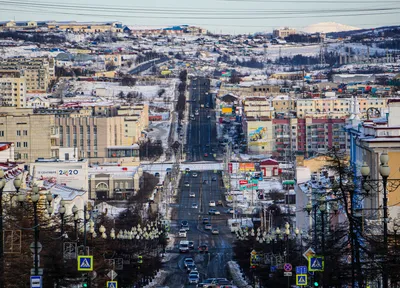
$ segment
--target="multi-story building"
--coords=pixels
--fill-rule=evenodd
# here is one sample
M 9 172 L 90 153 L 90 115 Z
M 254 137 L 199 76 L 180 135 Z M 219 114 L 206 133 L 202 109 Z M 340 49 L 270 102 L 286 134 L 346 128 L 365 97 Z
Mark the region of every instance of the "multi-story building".
M 290 35 L 294 35 L 296 34 L 296 30 L 288 27 L 284 27 L 286 28 L 278 29 L 273 30 L 273 36 L 277 38 L 282 38 L 282 39 L 289 36 Z
M 57 137 L 58 139 L 58 131 L 55 126 L 54 115 L 43 115 L 11 113 L 4 113 L 0 115 L 0 141 L 10 142 L 14 143 L 15 160 L 22 160 L 26 162 L 32 162 L 39 158 L 47 158 L 56 157 L 58 154 Z
M 0 102 L 1 106 L 17 107 L 20 108 L 26 107 L 26 83 L 25 78 L 20 71 L 16 70 L 0 70 Z
M 276 156 L 287 157 L 292 157 L 297 150 L 297 133 L 301 132 L 297 130 L 297 118 L 289 118 L 285 119 L 272 119 L 273 128 L 274 150 Z
M 272 154 L 273 148 L 273 140 L 272 119 L 267 117 L 256 117 L 247 116 L 243 118 L 242 124 L 243 126 L 243 131 L 246 136 L 247 142 L 247 149 L 249 153 L 258 154 Z
M 281 113 L 288 114 L 288 113 L 296 111 L 296 107 L 297 99 L 291 98 L 290 96 L 284 95 L 279 95 L 281 96 L 276 96 L 276 97 L 272 99 L 272 106 L 274 109 L 275 113 Z
M 78 22 L 74 21 L 60 22 L 54 22 L 56 21 L 47 23 L 48 28 L 52 30 L 59 30 L 68 32 L 85 33 L 113 32 L 117 32 L 118 33 L 123 32 L 123 25 L 119 22 Z
M 117 111 L 117 115 L 124 116 L 124 140 L 123 145 L 131 145 L 138 142 L 140 137 L 142 137 L 142 133 L 144 129 L 148 127 L 149 123 L 149 108 L 148 104 L 136 104 L 132 106 L 123 106 L 119 107 Z
M 361 117 L 367 117 L 367 112 L 369 108 L 375 108 L 381 111 L 385 110 L 387 108 L 387 104 L 385 99 L 372 98 L 359 98 L 329 98 L 319 99 L 321 98 L 313 99 L 298 99 L 297 101 L 296 114 L 298 118 L 304 118 L 309 116 L 313 117 L 317 117 L 317 115 L 328 115 L 332 118 L 341 118 L 349 116 L 354 106 L 357 105 L 360 107 Z
M 246 116 L 258 118 L 256 117 L 267 117 L 272 120 L 273 113 L 273 109 L 271 106 L 271 101 L 266 97 L 246 97 L 243 101 L 243 111 Z
M 17 70 L 22 71 L 26 82 L 26 93 L 43 93 L 47 92 L 48 86 L 50 82 L 55 76 L 55 61 L 51 58 L 42 57 L 40 58 L 9 58 L 0 60 L 0 70 Z

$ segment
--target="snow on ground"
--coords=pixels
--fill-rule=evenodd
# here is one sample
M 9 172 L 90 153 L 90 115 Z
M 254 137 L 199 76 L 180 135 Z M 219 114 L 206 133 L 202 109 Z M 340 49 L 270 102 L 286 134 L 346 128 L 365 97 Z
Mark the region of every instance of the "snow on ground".
M 169 133 L 171 126 L 171 122 L 169 121 L 154 121 L 149 124 L 149 128 L 148 137 L 151 139 L 156 140 L 160 140 L 162 141 L 162 145 L 165 152 L 168 148 L 168 139 Z
M 56 57 L 60 52 L 53 52 L 41 50 L 39 52 L 39 49 L 37 45 L 23 45 L 25 46 L 9 47 L 4 47 L 2 53 L 2 57 L 6 58 L 17 57 L 25 57 L 29 58 L 47 56 Z
M 163 270 L 161 270 L 156 274 L 155 278 L 147 285 L 143 287 L 146 288 L 151 288 L 160 286 L 165 280 L 168 275 L 168 272 Z

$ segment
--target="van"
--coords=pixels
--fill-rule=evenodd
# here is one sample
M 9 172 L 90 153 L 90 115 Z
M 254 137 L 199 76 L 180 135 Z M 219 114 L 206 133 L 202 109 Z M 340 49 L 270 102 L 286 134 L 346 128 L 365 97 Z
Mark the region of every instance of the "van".
M 185 253 L 189 252 L 189 241 L 185 240 L 181 240 L 179 244 L 179 252 L 181 253 Z

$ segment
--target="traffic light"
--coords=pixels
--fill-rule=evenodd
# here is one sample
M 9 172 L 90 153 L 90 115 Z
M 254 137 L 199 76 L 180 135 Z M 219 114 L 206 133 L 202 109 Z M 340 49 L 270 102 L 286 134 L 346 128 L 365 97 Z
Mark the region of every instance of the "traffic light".
M 319 282 L 317 281 L 314 282 L 314 287 L 319 287 Z
M 88 284 L 85 282 L 83 282 L 82 285 L 82 287 L 88 287 Z

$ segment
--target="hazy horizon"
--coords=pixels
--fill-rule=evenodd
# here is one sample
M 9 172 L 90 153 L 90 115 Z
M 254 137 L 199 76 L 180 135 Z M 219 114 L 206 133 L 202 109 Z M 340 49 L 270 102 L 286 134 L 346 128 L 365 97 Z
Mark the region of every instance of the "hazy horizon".
M 289 0 L 276 1 L 272 0 L 228 0 L 222 1 L 206 0 L 199 2 L 193 2 L 190 7 L 187 1 L 179 0 L 149 0 L 145 3 L 137 4 L 121 0 L 115 0 L 112 5 L 103 0 L 96 1 L 90 0 L 84 3 L 72 2 L 67 3 L 57 0 L 36 1 L 26 0 L 19 1 L 13 0 L 4 0 L 0 14 L 1 21 L 15 20 L 20 21 L 24 20 L 45 21 L 49 20 L 64 21 L 119 21 L 126 25 L 157 26 L 183 25 L 184 24 L 201 26 L 212 32 L 220 32 L 236 34 L 241 33 L 250 33 L 266 31 L 271 31 L 275 28 L 286 26 L 300 30 L 309 25 L 324 22 L 333 22 L 361 28 L 365 28 L 399 24 L 397 18 L 400 8 L 400 1 L 383 0 L 378 2 L 369 0 L 364 1 L 356 0 L 342 1 L 326 0 L 322 1 L 304 0 L 297 1 Z

